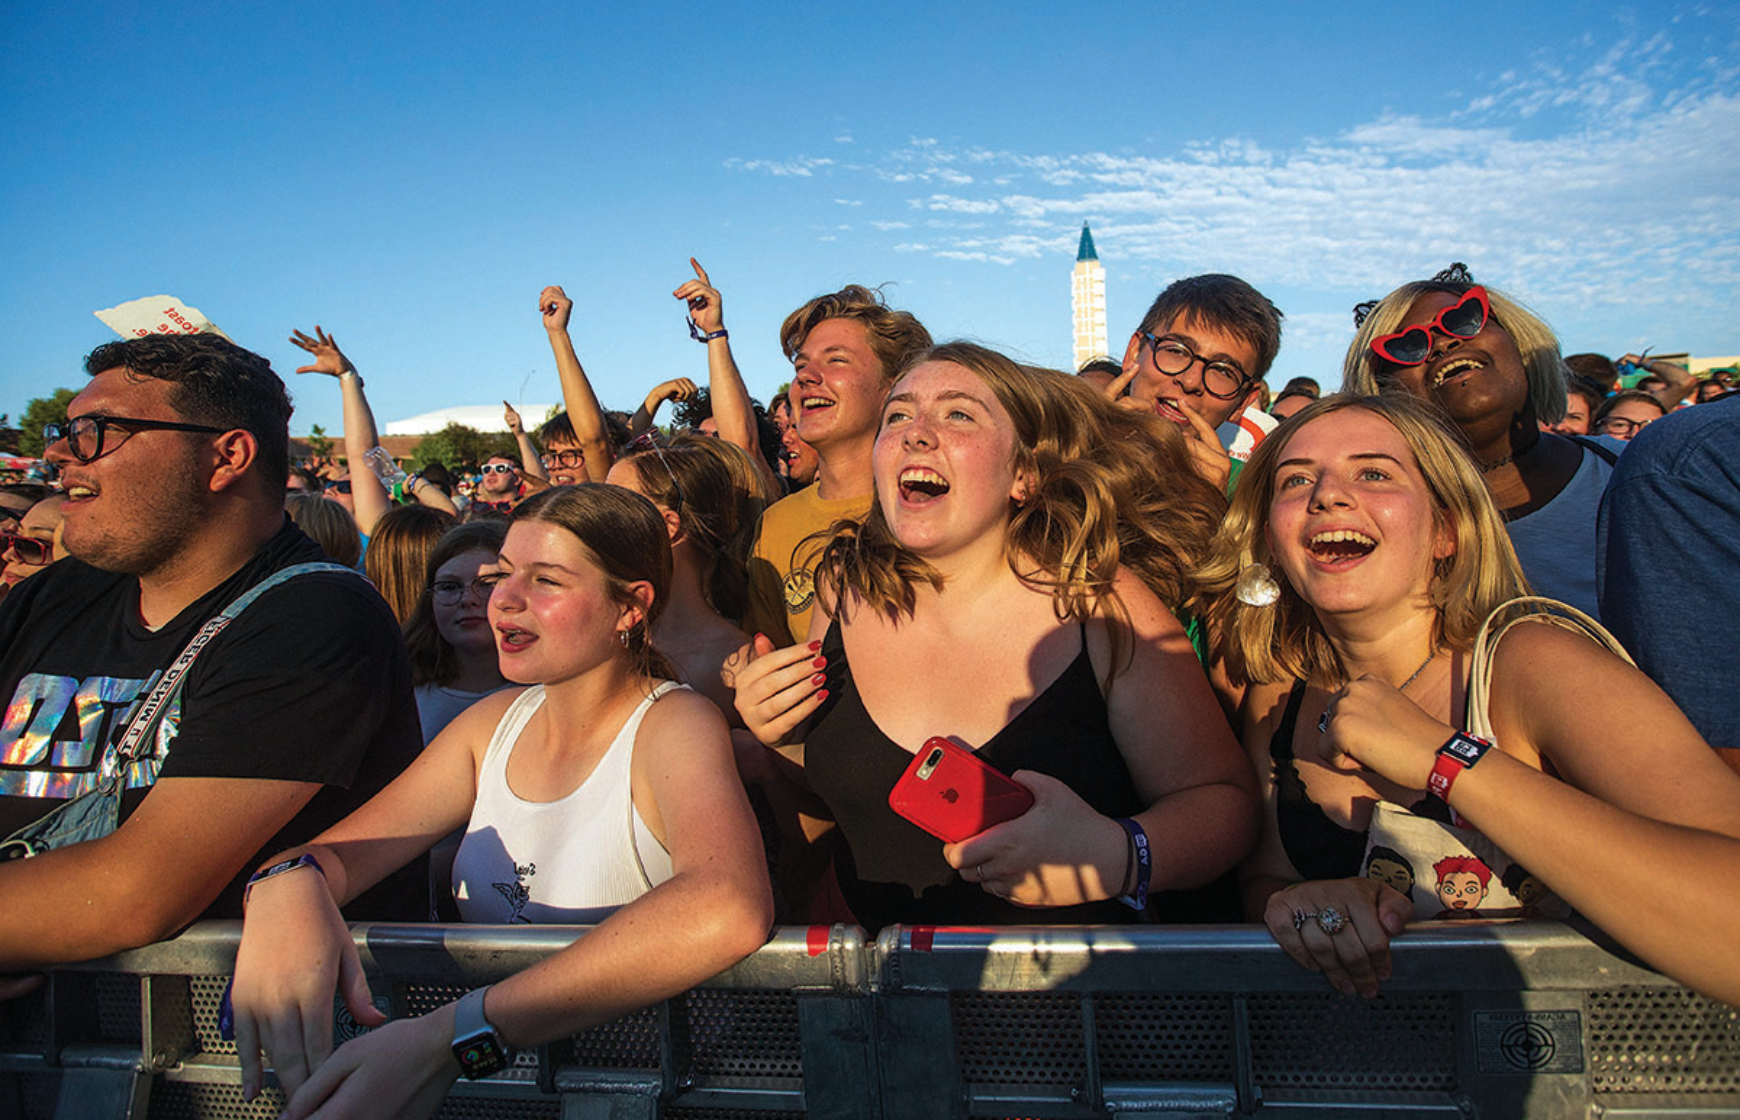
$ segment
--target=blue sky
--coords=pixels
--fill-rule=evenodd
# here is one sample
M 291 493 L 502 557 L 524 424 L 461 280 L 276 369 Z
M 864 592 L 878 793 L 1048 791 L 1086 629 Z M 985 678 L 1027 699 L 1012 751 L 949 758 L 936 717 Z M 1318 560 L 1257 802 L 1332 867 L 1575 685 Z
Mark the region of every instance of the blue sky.
M 81 356 L 113 336 L 90 312 L 149 294 L 176 294 L 275 363 L 297 398 L 293 432 L 340 428 L 336 386 L 296 376 L 290 329 L 325 325 L 362 370 L 381 422 L 453 405 L 557 399 L 554 367 L 534 306 L 541 286 L 559 282 L 576 301 L 574 341 L 607 406 L 631 408 L 657 380 L 706 373 L 672 292 L 698 256 L 721 288 L 740 366 L 763 399 L 789 374 L 776 342 L 782 316 L 810 296 L 852 281 L 886 285 L 891 303 L 916 311 L 938 338 L 971 337 L 1039 364 L 1070 362 L 1069 274 L 1082 220 L 1091 222 L 1106 271 L 1114 351 L 1165 282 L 1200 271 L 1235 271 L 1269 294 L 1289 317 L 1271 385 L 1301 373 L 1335 384 L 1355 302 L 1457 261 L 1539 309 L 1571 350 L 1740 353 L 1740 6 L 1555 4 L 1155 4 L 955 5 L 541 6 L 338 4 L 13 7 L 0 59 L 0 227 L 10 344 L 0 358 L 0 411 L 18 415 L 28 398 L 82 383 Z

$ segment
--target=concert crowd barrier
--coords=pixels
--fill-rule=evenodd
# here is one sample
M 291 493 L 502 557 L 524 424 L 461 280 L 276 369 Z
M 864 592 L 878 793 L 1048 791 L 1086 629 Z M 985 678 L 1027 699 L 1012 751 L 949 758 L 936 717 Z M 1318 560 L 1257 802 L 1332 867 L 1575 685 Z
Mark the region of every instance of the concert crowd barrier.
M 1376 1000 L 1346 999 L 1289 961 L 1259 927 L 891 927 L 872 943 L 858 927 L 782 927 L 762 950 L 703 986 L 637 1014 L 531 1053 L 494 1079 L 456 1085 L 440 1115 L 448 1120 L 833 1120 L 996 1117 L 1082 1118 L 1150 1114 L 1184 1117 L 1437 1118 L 1740 1117 L 1740 1011 L 1699 996 L 1557 924 L 1510 922 L 1419 925 L 1394 944 L 1394 975 Z M 239 923 L 200 924 L 174 940 L 54 973 L 47 989 L 0 1011 L 0 1116 L 34 1120 L 239 1120 L 277 1116 L 284 1100 L 275 1087 L 244 1104 L 234 1046 L 218 1038 L 217 1006 L 235 956 Z M 578 927 L 357 925 L 354 933 L 380 1007 L 395 1017 L 421 1014 L 472 987 L 508 976 L 586 933 Z M 334 1029 L 341 1039 L 359 1029 L 341 1013 Z

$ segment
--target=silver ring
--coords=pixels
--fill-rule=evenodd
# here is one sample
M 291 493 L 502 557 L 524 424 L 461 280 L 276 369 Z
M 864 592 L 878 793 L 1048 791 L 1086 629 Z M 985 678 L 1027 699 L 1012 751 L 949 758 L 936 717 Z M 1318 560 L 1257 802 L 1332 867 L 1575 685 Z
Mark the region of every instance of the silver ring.
M 985 876 L 983 870 L 983 864 L 975 865 L 975 870 L 977 882 L 983 884 L 985 880 Z
M 1347 920 L 1340 912 L 1332 907 L 1326 907 L 1323 911 L 1315 916 L 1319 928 L 1328 935 L 1333 935 L 1340 932 L 1346 928 Z
M 1301 929 L 1306 920 L 1318 917 L 1315 912 L 1308 912 L 1296 908 L 1293 912 L 1293 922 L 1296 932 Z

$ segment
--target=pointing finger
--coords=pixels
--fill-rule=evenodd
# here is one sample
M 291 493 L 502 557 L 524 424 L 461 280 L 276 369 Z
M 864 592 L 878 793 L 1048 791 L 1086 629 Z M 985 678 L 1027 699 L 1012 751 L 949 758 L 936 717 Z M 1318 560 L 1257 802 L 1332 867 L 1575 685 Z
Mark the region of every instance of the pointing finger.
M 704 284 L 710 286 L 710 281 L 706 272 L 694 257 L 690 257 L 690 263 L 700 281 Z

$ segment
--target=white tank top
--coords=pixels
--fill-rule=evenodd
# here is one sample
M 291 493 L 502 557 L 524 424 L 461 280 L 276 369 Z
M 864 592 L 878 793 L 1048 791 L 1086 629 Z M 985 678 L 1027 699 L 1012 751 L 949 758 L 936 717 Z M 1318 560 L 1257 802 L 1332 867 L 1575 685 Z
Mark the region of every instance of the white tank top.
M 631 766 L 636 735 L 646 713 L 657 698 L 682 685 L 665 680 L 633 711 L 587 779 L 570 794 L 551 802 L 526 801 L 509 790 L 506 766 L 523 728 L 545 699 L 544 686 L 531 686 L 508 708 L 490 741 L 480 770 L 474 810 L 453 864 L 454 895 L 463 920 L 470 923 L 594 924 L 673 876 L 669 853 L 653 835 L 632 803 Z

